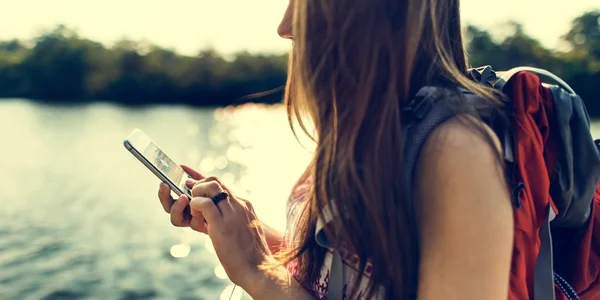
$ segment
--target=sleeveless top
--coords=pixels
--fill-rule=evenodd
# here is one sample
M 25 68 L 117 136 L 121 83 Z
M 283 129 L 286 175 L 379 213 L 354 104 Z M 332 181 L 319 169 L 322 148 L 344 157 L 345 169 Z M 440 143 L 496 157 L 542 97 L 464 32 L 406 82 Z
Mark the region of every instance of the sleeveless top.
M 308 202 L 306 196 L 310 189 L 312 182 L 308 176 L 303 175 L 298 181 L 294 187 L 288 200 L 287 207 L 288 214 L 286 230 L 283 243 L 284 247 L 291 247 L 294 243 L 293 239 L 302 209 Z M 342 252 L 340 254 L 343 264 L 342 270 L 343 274 L 343 279 L 342 300 L 351 299 L 349 296 L 353 289 L 352 285 L 359 274 L 362 277 L 356 297 L 351 300 L 366 299 L 367 288 L 371 274 L 371 266 L 368 262 L 365 271 L 361 274 L 358 273 L 359 259 L 356 255 Z M 329 249 L 326 254 L 320 274 L 315 282 L 307 283 L 302 283 L 302 286 L 312 294 L 315 299 L 322 300 L 326 300 L 329 283 L 329 276 L 333 259 L 333 249 Z M 288 270 L 293 277 L 299 281 L 299 278 L 296 267 L 295 262 L 288 264 Z M 376 300 L 383 299 L 381 296 L 376 298 L 370 298 Z

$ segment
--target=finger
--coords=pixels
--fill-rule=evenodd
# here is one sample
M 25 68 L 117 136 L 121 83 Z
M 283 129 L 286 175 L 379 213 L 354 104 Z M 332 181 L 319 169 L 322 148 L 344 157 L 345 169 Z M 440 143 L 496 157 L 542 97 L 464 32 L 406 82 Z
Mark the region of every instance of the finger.
M 207 223 L 206 222 L 206 220 L 203 215 L 201 211 L 197 210 L 193 210 L 189 204 L 188 207 L 190 207 L 190 211 L 192 218 L 195 218 L 200 219 L 203 224 Z
M 180 227 L 184 227 L 189 225 L 190 217 L 186 217 L 184 213 L 185 208 L 188 206 L 189 201 L 186 195 L 181 195 L 178 199 L 171 207 L 170 217 L 171 223 L 175 226 Z
M 245 206 L 246 210 L 249 214 L 251 216 L 254 218 L 256 217 L 255 211 L 253 206 L 251 202 L 246 200 L 242 200 L 244 201 L 239 201 L 241 202 L 240 204 L 244 206 Z
M 254 214 L 254 208 L 251 202 L 247 200 L 241 198 L 235 197 L 230 197 L 230 203 L 234 210 L 245 211 L 250 214 Z
M 185 184 L 186 184 L 187 187 L 191 189 L 196 184 L 200 182 L 215 181 L 217 181 L 220 185 L 221 183 L 217 177 L 212 176 L 206 177 L 198 173 L 198 172 L 191 169 L 188 170 L 192 170 L 190 171 L 195 172 L 199 176 L 195 176 L 196 178 L 195 178 L 187 179 Z M 186 168 L 190 168 L 188 167 L 186 166 Z M 198 178 L 201 178 L 199 179 L 195 179 Z
M 187 174 L 189 174 L 192 178 L 196 180 L 200 180 L 204 178 L 204 176 L 202 175 L 197 171 L 186 165 L 180 165 L 184 170 Z
M 218 177 L 212 176 L 210 176 L 194 182 L 194 185 L 200 182 L 207 182 L 214 181 L 218 183 L 221 187 L 221 189 L 226 191 L 231 194 L 230 190 L 222 183 Z M 189 187 L 192 188 L 193 186 L 193 185 Z
M 204 219 L 204 217 L 201 211 L 197 210 L 191 209 L 191 216 L 194 218 L 200 218 Z M 190 206 L 191 208 L 191 205 Z
M 192 189 L 194 185 L 198 183 L 198 181 L 193 179 L 187 179 L 185 183 L 187 188 Z
M 161 183 L 159 187 L 158 196 L 161 204 L 166 213 L 170 213 L 174 200 L 171 195 L 171 190 L 169 186 L 165 183 Z
M 222 192 L 223 190 L 222 186 L 216 181 L 198 181 L 192 188 L 191 192 L 193 197 L 204 197 L 211 198 L 218 194 Z
M 224 191 L 223 187 L 216 181 L 200 181 L 193 187 L 192 192 L 192 197 L 201 197 L 212 198 Z M 232 197 L 230 196 L 218 202 L 217 206 L 223 215 L 229 215 L 234 210 L 232 205 L 230 201 Z
M 208 224 L 207 229 L 211 226 L 222 227 L 223 223 L 223 218 L 220 211 L 210 198 L 202 197 L 194 197 L 190 202 L 190 206 L 193 214 L 202 213 Z
M 222 185 L 222 184 L 217 177 L 213 176 L 208 176 L 210 177 L 205 177 L 199 180 L 190 179 L 186 180 L 186 186 L 191 189 L 194 186 L 199 183 L 202 182 L 216 181 L 218 183 Z
M 200 213 L 199 213 L 195 216 L 194 216 L 190 222 L 190 228 L 191 228 L 196 231 L 204 233 L 207 233 L 206 222 L 204 216 Z

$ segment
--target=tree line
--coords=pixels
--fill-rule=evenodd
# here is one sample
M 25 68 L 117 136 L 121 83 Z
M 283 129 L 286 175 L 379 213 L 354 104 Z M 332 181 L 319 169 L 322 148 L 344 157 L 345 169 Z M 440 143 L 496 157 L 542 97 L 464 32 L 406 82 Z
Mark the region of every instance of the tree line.
M 249 102 L 278 103 L 281 99 L 281 90 L 261 98 L 243 99 L 245 95 L 271 90 L 284 85 L 287 72 L 287 54 L 252 54 L 241 52 L 228 59 L 210 49 L 203 50 L 194 56 L 186 56 L 156 45 L 128 40 L 123 40 L 110 47 L 83 37 L 67 27 L 60 25 L 30 41 L 12 40 L 0 41 L 0 98 L 26 98 L 55 103 L 79 104 L 100 101 L 109 101 L 127 105 L 166 104 L 182 104 L 196 106 L 219 106 Z M 465 28 L 470 61 L 473 66 L 492 65 L 497 71 L 523 65 L 539 67 L 550 70 L 564 79 L 580 94 L 586 103 L 590 114 L 600 117 L 600 36 L 600 10 L 586 12 L 572 21 L 572 27 L 561 37 L 565 45 L 564 49 L 548 49 L 537 40 L 525 33 L 522 26 L 517 23 L 506 23 L 512 33 L 499 40 L 494 38 L 490 32 L 471 25 Z

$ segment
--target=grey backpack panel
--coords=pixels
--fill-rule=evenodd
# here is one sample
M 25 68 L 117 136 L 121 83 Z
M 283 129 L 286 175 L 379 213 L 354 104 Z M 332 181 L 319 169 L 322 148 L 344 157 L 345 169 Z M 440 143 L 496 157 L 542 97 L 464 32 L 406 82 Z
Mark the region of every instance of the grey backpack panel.
M 554 112 L 556 119 L 557 147 L 557 160 L 553 179 L 551 183 L 551 195 L 560 213 L 552 223 L 552 227 L 581 227 L 588 221 L 591 209 L 591 202 L 600 178 L 600 157 L 590 131 L 590 120 L 584 105 L 580 97 L 556 86 L 550 87 L 553 96 Z

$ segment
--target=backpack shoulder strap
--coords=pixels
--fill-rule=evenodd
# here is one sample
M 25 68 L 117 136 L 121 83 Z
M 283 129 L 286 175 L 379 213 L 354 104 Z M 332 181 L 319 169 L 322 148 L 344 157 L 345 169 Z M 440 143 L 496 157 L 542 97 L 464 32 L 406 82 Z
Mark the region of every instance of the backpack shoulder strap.
M 414 174 L 419 156 L 426 141 L 432 132 L 439 126 L 453 117 L 462 113 L 473 112 L 477 104 L 486 105 L 487 103 L 465 89 L 452 90 L 439 87 L 426 86 L 420 89 L 412 101 L 406 107 L 403 111 L 403 124 L 402 128 L 403 132 L 402 138 L 405 140 L 403 158 L 404 166 L 407 171 L 406 176 L 406 188 L 408 191 L 407 196 L 412 197 L 414 178 Z M 459 103 L 461 105 L 452 105 Z
M 550 226 L 550 222 L 554 219 L 555 215 L 554 211 L 550 205 L 548 205 L 548 215 L 544 217 L 544 221 L 541 226 L 539 231 L 540 241 L 540 247 L 535 264 L 534 275 L 534 300 L 538 300 L 555 299 L 554 275 L 553 262 L 553 251 L 551 230 Z
M 338 250 L 334 250 L 331 265 L 327 289 L 327 300 L 342 300 L 343 298 L 344 283 L 343 262 L 340 254 Z

